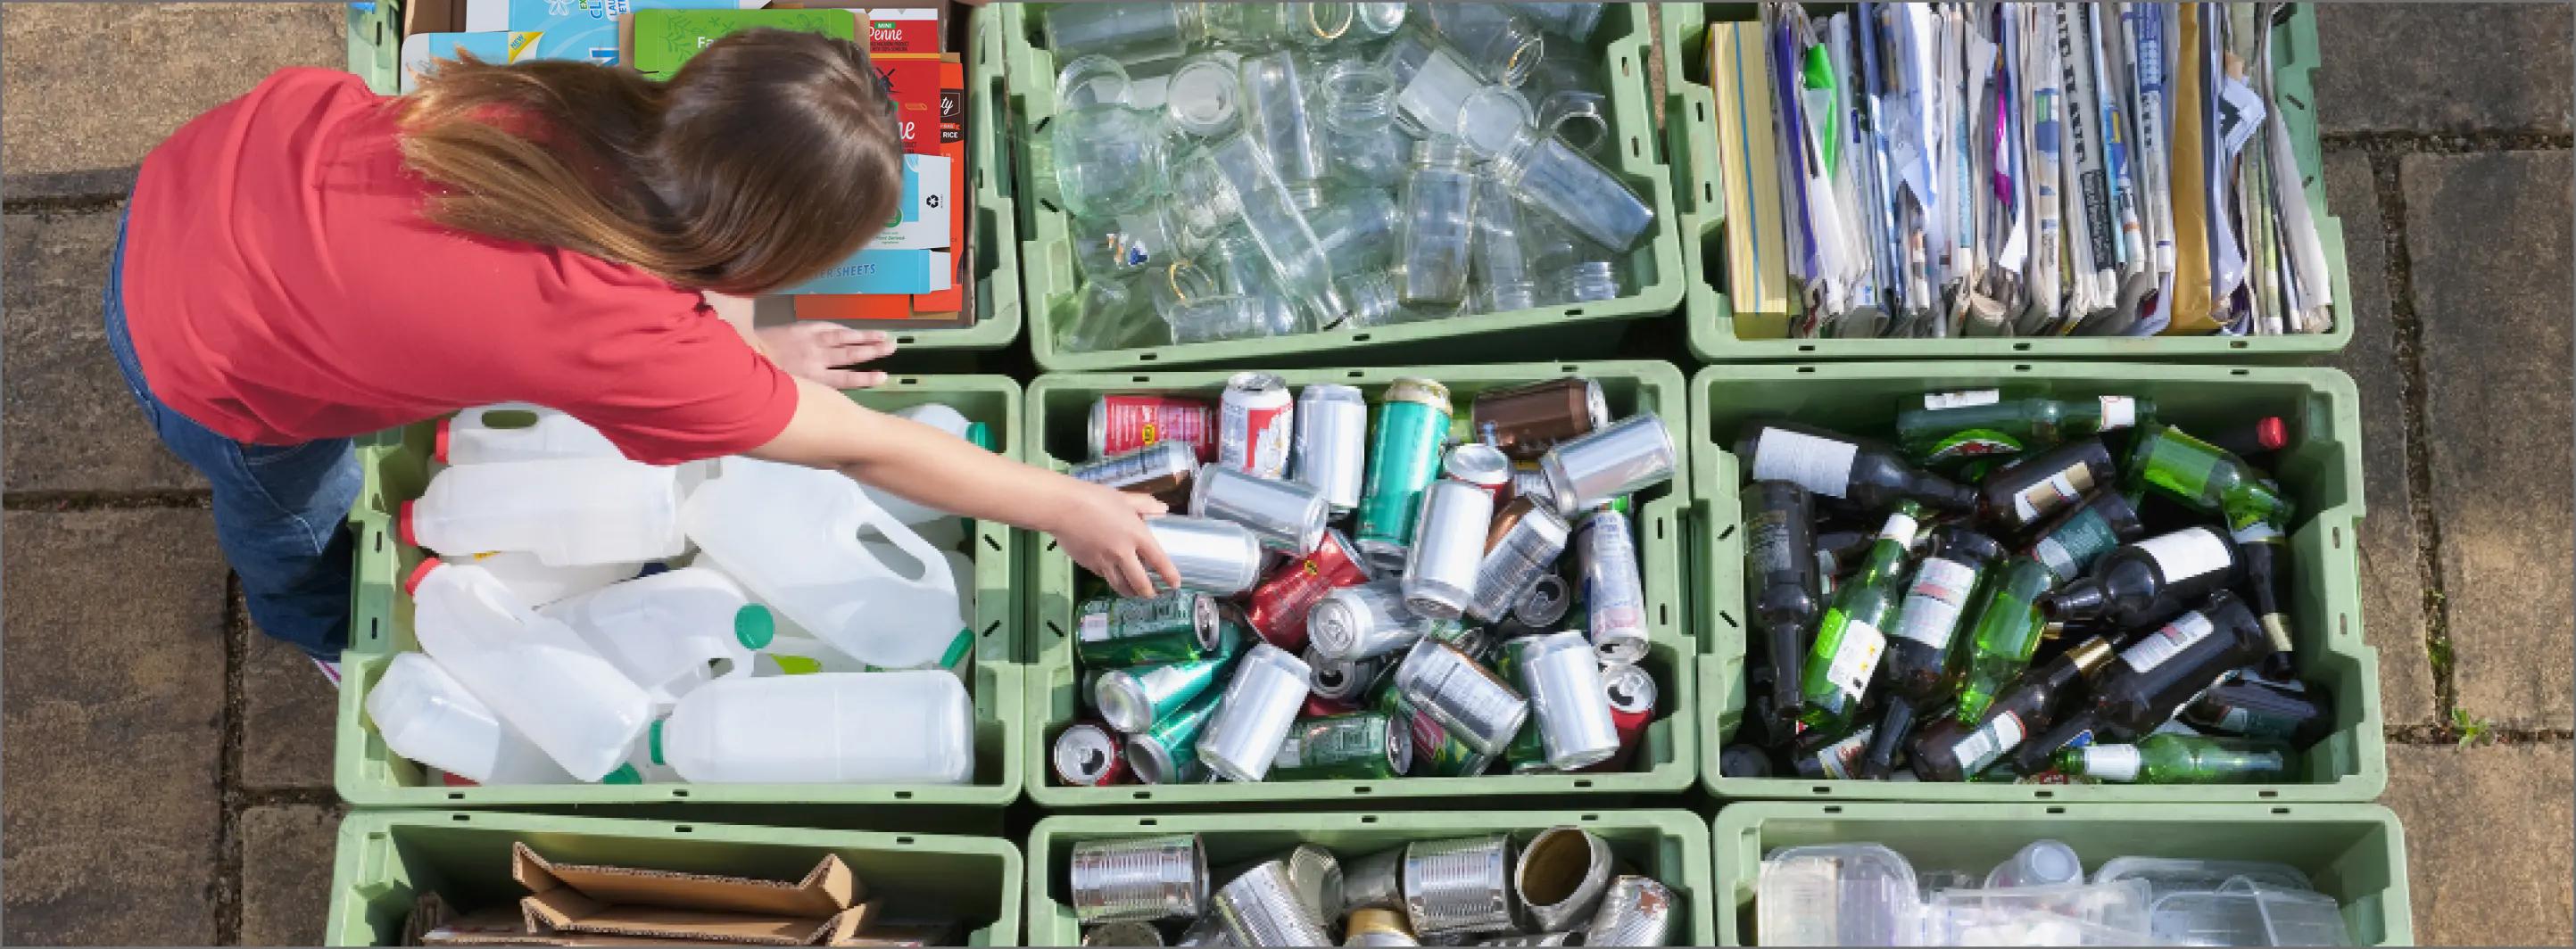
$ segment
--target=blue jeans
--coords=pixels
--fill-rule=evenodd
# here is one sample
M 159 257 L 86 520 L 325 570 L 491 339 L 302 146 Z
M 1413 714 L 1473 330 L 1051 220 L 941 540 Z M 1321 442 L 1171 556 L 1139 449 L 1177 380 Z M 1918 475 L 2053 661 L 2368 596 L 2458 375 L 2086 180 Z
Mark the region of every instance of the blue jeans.
M 135 400 L 166 446 L 210 481 L 218 545 L 239 577 L 251 619 L 261 631 L 323 660 L 337 660 L 348 644 L 351 573 L 354 544 L 343 524 L 362 487 L 362 475 L 350 439 L 330 439 L 289 446 L 266 446 L 240 442 L 212 431 L 154 396 L 133 350 L 120 289 L 125 240 L 122 227 L 103 296 L 106 338 Z

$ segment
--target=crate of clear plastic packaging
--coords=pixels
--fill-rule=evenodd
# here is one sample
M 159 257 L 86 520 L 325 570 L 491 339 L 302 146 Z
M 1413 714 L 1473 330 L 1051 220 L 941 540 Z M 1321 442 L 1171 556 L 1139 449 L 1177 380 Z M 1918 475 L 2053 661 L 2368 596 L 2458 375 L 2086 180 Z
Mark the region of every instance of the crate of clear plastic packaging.
M 399 651 L 414 650 L 413 604 L 400 583 L 424 558 L 422 549 L 400 542 L 392 523 L 398 505 L 421 495 L 430 477 L 437 422 L 425 422 L 361 438 L 357 451 L 366 481 L 350 519 L 358 547 L 353 593 L 352 646 L 343 664 L 334 779 L 342 798 L 361 806 L 552 806 L 602 804 L 902 804 L 999 808 L 1018 797 L 1029 730 L 1020 711 L 1025 692 L 1016 647 L 1024 608 L 1016 594 L 1016 532 L 1006 524 L 975 521 L 968 532 L 975 566 L 974 657 L 967 682 L 975 707 L 975 782 L 967 785 L 756 784 L 653 783 L 460 786 L 434 785 L 425 769 L 392 753 L 364 713 L 365 698 Z M 1000 376 L 897 376 L 878 388 L 846 393 L 862 405 L 887 412 L 930 403 L 947 404 L 991 431 L 1003 453 L 1015 457 L 1022 410 L 1018 383 Z
M 1072 909 L 1066 864 L 1075 845 L 1085 842 L 1196 833 L 1203 844 L 1211 874 L 1282 854 L 1304 843 L 1324 847 L 1344 861 L 1408 843 L 1505 833 L 1518 845 L 1550 826 L 1575 826 L 1603 838 L 1628 871 L 1651 877 L 1678 894 L 1682 907 L 1668 945 L 1708 945 L 1716 938 L 1705 826 L 1700 816 L 1673 810 L 1603 810 L 1595 811 L 1498 811 L 1269 814 L 1254 822 L 1218 815 L 1153 816 L 1054 816 L 1039 822 L 1028 837 L 1027 943 L 1033 946 L 1079 946 L 1081 926 Z M 1228 880 L 1210 879 L 1211 887 L 1222 887 Z
M 1685 284 L 1690 349 L 1703 361 L 1960 358 L 2011 359 L 2168 359 L 2286 361 L 2339 351 L 2350 341 L 2355 310 L 2347 272 L 2342 224 L 2327 212 L 2312 76 L 2319 61 L 2315 13 L 2310 4 L 2289 4 L 2290 20 L 2275 32 L 2275 115 L 2285 122 L 2331 277 L 2334 324 L 2329 332 L 2272 336 L 2178 335 L 2138 337 L 2096 337 L 1897 339 L 1796 339 L 1774 334 L 1784 314 L 1762 321 L 1774 329 L 1751 330 L 1739 319 L 1724 285 L 1727 258 L 1720 165 L 1737 159 L 1716 145 L 1714 94 L 1708 71 L 1706 35 L 1708 23 L 1750 20 L 1752 5 L 1665 4 L 1660 8 L 1662 49 L 1668 93 L 1667 126 L 1684 258 L 1691 263 Z
M 1014 157 L 1020 177 L 1024 277 L 1032 354 L 1047 371 L 1089 371 L 1193 365 L 1285 365 L 1386 364 L 1408 359 L 1525 359 L 1537 353 L 1583 358 L 1609 355 L 1626 328 L 1625 321 L 1668 314 L 1680 306 L 1686 278 L 1672 195 L 1672 177 L 1655 134 L 1648 75 L 1651 41 L 1645 4 L 1606 4 L 1588 50 L 1603 72 L 1603 93 L 1609 97 L 1612 134 L 1598 159 L 1655 210 L 1646 239 L 1620 259 L 1624 295 L 1612 299 L 1371 327 L 1352 327 L 1288 336 L 1076 352 L 1059 347 L 1055 330 L 1073 313 L 1083 284 L 1076 270 L 1071 216 L 1050 202 L 1038 200 L 1025 144 L 1057 114 L 1055 82 L 1061 63 L 1048 47 L 1042 24 L 1045 4 L 996 4 L 1007 33 L 1012 140 L 1023 147 Z
M 1023 869 L 1021 855 L 1009 842 L 993 838 L 538 815 L 483 811 L 376 811 L 351 814 L 340 825 L 324 944 L 338 946 L 398 945 L 416 899 L 434 891 L 458 912 L 514 904 L 527 890 L 509 877 L 513 844 L 523 842 L 551 861 L 783 880 L 798 879 L 829 853 L 845 861 L 872 894 L 900 913 L 953 912 L 970 928 L 958 935 L 969 946 L 1017 946 Z
M 1820 798 L 1924 801 L 2339 802 L 2375 800 L 2386 784 L 2387 770 L 2375 650 L 2366 644 L 2359 596 L 2358 527 L 2364 512 L 2359 407 L 2352 380 L 2334 369 L 2198 366 L 2140 363 L 2018 363 L 1925 361 L 1722 366 L 1703 369 L 1693 380 L 1694 475 L 1699 497 L 1692 520 L 1696 619 L 1709 652 L 1701 659 L 1703 779 L 1720 798 Z M 2334 713 L 2332 732 L 2305 753 L 2300 780 L 2276 783 L 2187 785 L 1954 783 L 1721 777 L 1717 760 L 1746 708 L 1748 618 L 1741 516 L 1742 465 L 1732 448 L 1744 424 L 1753 418 L 1782 417 L 1866 437 L 1887 435 L 1900 404 L 1926 393 L 1989 388 L 2012 394 L 2077 399 L 2120 394 L 2154 401 L 2156 417 L 2184 428 L 2279 415 L 2297 435 L 2266 463 L 2299 511 L 2288 539 L 2290 596 L 2284 602 L 2303 678 L 2328 690 Z
M 1945 804 L 1752 802 L 1727 805 L 1716 817 L 1712 829 L 1717 945 L 1753 945 L 1758 937 L 1757 895 L 1762 858 L 1783 847 L 1876 843 L 1901 853 L 1917 871 L 1952 870 L 1980 875 L 2035 839 L 2055 839 L 2075 849 L 2090 877 L 2107 860 L 2127 856 L 2197 860 L 2269 861 L 2290 865 L 2308 878 L 2318 892 L 2337 899 L 2348 934 L 2356 945 L 2411 945 L 2414 941 L 2403 831 L 2394 813 L 2374 804 Z
M 1283 781 L 1077 787 L 1055 784 L 1047 759 L 1052 737 L 1081 716 L 1073 638 L 1080 568 L 1047 537 L 1033 537 L 1029 568 L 1036 593 L 1030 602 L 1033 647 L 1028 700 L 1035 727 L 1024 770 L 1032 798 L 1046 808 L 1358 803 L 1384 798 L 1505 797 L 1520 799 L 1683 791 L 1693 780 L 1699 716 L 1693 662 L 1697 647 L 1684 630 L 1681 520 L 1690 495 L 1681 375 L 1663 362 L 1600 362 L 1333 370 L 1273 370 L 1292 387 L 1332 382 L 1360 388 L 1373 405 L 1393 379 L 1412 375 L 1446 384 L 1460 421 L 1451 434 L 1462 434 L 1467 405 L 1479 391 L 1569 376 L 1598 381 L 1614 420 L 1645 410 L 1659 414 L 1676 439 L 1676 468 L 1671 482 L 1639 492 L 1633 509 L 1653 645 L 1643 665 L 1657 684 L 1656 716 L 1643 735 L 1634 771 L 1346 781 Z M 1025 459 L 1061 469 L 1088 459 L 1087 422 L 1093 402 L 1111 393 L 1180 393 L 1216 400 L 1231 373 L 1222 371 L 1042 375 L 1029 387 Z

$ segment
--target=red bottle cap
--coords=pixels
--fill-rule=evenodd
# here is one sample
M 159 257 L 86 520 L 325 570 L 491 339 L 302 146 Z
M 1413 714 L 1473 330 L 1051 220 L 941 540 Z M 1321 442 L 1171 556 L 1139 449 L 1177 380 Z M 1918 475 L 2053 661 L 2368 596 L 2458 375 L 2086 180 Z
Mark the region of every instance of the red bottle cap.
M 398 505 L 396 515 L 397 536 L 402 543 L 416 547 L 419 546 L 414 527 L 414 508 L 417 501 L 404 501 Z
M 415 595 L 418 587 L 429 573 L 443 565 L 442 561 L 435 557 L 425 558 L 405 580 L 403 589 L 406 595 Z
M 443 464 L 449 461 L 453 416 L 439 418 L 435 424 L 434 431 L 433 460 Z
M 2288 441 L 2288 435 L 2285 421 L 2280 416 L 2263 418 L 2257 425 L 2257 440 L 2267 450 L 2277 450 L 2285 447 Z

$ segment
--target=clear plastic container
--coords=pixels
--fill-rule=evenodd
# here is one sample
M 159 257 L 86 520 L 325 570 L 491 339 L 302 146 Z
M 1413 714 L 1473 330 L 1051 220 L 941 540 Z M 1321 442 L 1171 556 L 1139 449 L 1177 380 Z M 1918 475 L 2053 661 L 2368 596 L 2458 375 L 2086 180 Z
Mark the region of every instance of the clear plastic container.
M 622 458 L 624 453 L 596 429 L 561 411 L 526 403 L 505 403 L 462 410 L 436 424 L 432 460 L 455 465 L 565 458 Z
M 723 680 L 690 692 L 647 737 L 656 762 L 669 765 L 688 781 L 718 783 L 891 783 L 964 784 L 973 780 L 974 707 L 958 677 L 941 670 L 913 670 L 870 673 L 827 673 Z
M 391 751 L 414 762 L 485 784 L 570 784 L 577 780 L 523 735 L 502 721 L 481 701 L 429 657 L 417 652 L 397 654 L 366 698 L 366 713 Z
M 2102 884 L 2079 883 L 2066 885 L 1993 889 L 1948 890 L 1935 893 L 1926 904 L 1919 938 L 1929 945 L 2008 945 L 2109 946 L 2153 944 L 2155 940 L 2150 930 L 2148 888 L 2142 880 Z
M 415 635 L 422 649 L 498 718 L 527 737 L 575 779 L 595 782 L 617 767 L 652 717 L 649 696 L 565 624 L 527 609 L 485 570 L 426 559 L 406 583 L 415 605 Z
M 2156 898 L 2150 911 L 2153 935 L 2161 939 L 2189 945 L 2268 946 L 2345 946 L 2354 944 L 2336 899 L 2304 889 L 2270 888 L 2239 877 L 2213 892 L 2178 892 Z
M 2059 841 L 2042 839 L 2030 843 L 1990 871 L 1984 881 L 1985 888 L 2008 888 L 2063 885 L 2082 882 L 2084 877 L 2081 859 L 2071 847 Z
M 633 563 L 675 557 L 688 549 L 676 519 L 681 497 L 674 469 L 609 458 L 579 458 L 487 463 L 450 467 L 433 477 L 422 496 L 397 508 L 397 532 L 404 542 L 461 558 L 483 552 L 514 551 L 533 553 L 544 565 L 561 566 Z
M 2291 865 L 2264 861 L 2208 860 L 2125 856 L 2108 861 L 2095 871 L 2094 882 L 2114 882 L 2130 879 L 2146 880 L 2154 896 L 2159 897 L 2176 892 L 2215 891 L 2233 879 L 2243 879 L 2274 888 L 2292 890 L 2311 890 L 2314 886 L 2306 875 Z
M 1469 276 L 1469 252 L 1475 231 L 1474 208 L 1478 178 L 1468 164 L 1464 144 L 1454 137 L 1438 136 L 1416 145 L 1413 170 L 1405 185 L 1400 299 L 1406 304 L 1453 305 L 1463 299 Z
M 617 562 L 558 567 L 545 564 L 531 552 L 492 552 L 454 560 L 484 569 L 506 586 L 522 604 L 536 609 L 560 600 L 634 578 L 646 564 L 642 562 Z
M 1836 844 L 1778 849 L 1765 857 L 1761 867 L 1756 898 L 1758 944 L 1768 946 L 1891 946 L 1915 944 L 1921 908 L 1915 875 L 1909 862 L 1899 853 L 1877 844 Z
M 767 608 L 751 602 L 748 593 L 731 578 L 712 568 L 690 567 L 625 582 L 561 601 L 540 611 L 542 615 L 564 622 L 632 681 L 642 686 L 656 703 L 666 705 L 709 681 L 751 675 L 753 651 L 765 647 L 774 637 L 775 625 Z
M 682 516 L 689 534 L 714 563 L 764 603 L 855 658 L 883 668 L 913 669 L 939 660 L 965 623 L 954 582 L 940 552 L 873 502 L 856 482 L 837 473 L 745 458 L 728 459 L 721 474 L 693 493 Z M 860 541 L 869 532 L 884 538 L 905 555 L 905 563 L 885 560 Z

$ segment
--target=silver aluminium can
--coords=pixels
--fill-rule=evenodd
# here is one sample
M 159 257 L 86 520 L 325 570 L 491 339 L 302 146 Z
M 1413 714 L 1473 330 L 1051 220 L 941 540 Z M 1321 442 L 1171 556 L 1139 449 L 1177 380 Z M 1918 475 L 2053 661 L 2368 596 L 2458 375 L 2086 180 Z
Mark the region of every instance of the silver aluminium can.
M 1344 866 L 1343 889 L 1343 904 L 1335 915 L 1346 915 L 1355 910 L 1372 908 L 1401 911 L 1403 907 L 1402 873 L 1407 847 L 1400 845 L 1352 860 Z
M 1359 388 L 1335 384 L 1309 384 L 1299 392 L 1295 413 L 1296 434 L 1293 455 L 1294 479 L 1317 490 L 1336 513 L 1356 509 L 1364 488 L 1369 406 Z
M 1568 945 L 1575 934 L 1568 932 L 1554 932 L 1496 937 L 1483 940 L 1475 944 L 1480 947 L 1559 947 Z
M 1529 704 L 1505 682 L 1453 645 L 1429 638 L 1416 643 L 1395 672 L 1394 686 L 1405 700 L 1435 720 L 1472 749 L 1483 754 L 1498 754 L 1507 746 L 1529 717 Z
M 1294 428 L 1294 401 L 1283 378 L 1267 372 L 1239 372 L 1230 377 L 1220 400 L 1218 416 L 1219 430 L 1219 465 L 1267 478 L 1281 478 L 1286 474 Z
M 1493 496 L 1471 483 L 1445 479 L 1433 483 L 1423 494 L 1414 540 L 1407 554 L 1402 580 L 1407 607 L 1418 615 L 1433 619 L 1455 619 L 1463 613 L 1483 558 L 1485 536 L 1493 518 Z
M 1591 915 L 1606 889 L 1616 860 L 1605 840 L 1577 827 L 1560 826 L 1545 830 L 1523 847 L 1514 869 L 1515 896 L 1523 908 L 1529 929 L 1542 933 L 1564 933 Z
M 1106 729 L 1091 723 L 1076 723 L 1060 734 L 1051 749 L 1050 761 L 1059 780 L 1071 786 L 1101 786 L 1114 782 L 1122 762 L 1123 743 Z
M 1507 510 L 1520 512 L 1484 554 L 1465 613 L 1488 624 L 1502 619 L 1542 577 L 1553 573 L 1557 561 L 1567 545 L 1569 530 L 1563 519 L 1549 509 L 1515 503 Z
M 1256 865 L 1219 890 L 1212 903 L 1235 945 L 1250 947 L 1299 946 L 1322 946 L 1330 944 L 1323 922 L 1310 912 L 1298 896 L 1292 876 L 1283 861 L 1273 860 Z
M 1470 441 L 1451 447 L 1443 461 L 1443 472 L 1448 478 L 1472 484 L 1498 497 L 1512 483 L 1513 467 L 1509 458 L 1500 450 L 1484 442 Z
M 1369 693 L 1384 671 L 1386 663 L 1384 657 L 1373 657 L 1355 660 L 1335 659 L 1322 656 L 1311 643 L 1305 657 L 1312 672 L 1312 693 L 1324 699 L 1356 704 Z
M 1079 480 L 1115 488 L 1192 475 L 1199 466 L 1194 450 L 1185 442 L 1163 441 L 1072 467 L 1066 473 Z
M 1423 636 L 1427 625 L 1409 609 L 1398 581 L 1389 580 L 1332 590 L 1309 609 L 1307 630 L 1310 650 L 1331 660 L 1353 661 L 1395 653 L 1408 648 Z
M 1633 529 L 1627 517 L 1615 510 L 1597 510 L 1580 525 L 1577 542 L 1582 568 L 1583 587 L 1591 641 L 1602 661 L 1634 663 L 1643 659 L 1650 650 L 1651 639 Z
M 1086 841 L 1075 845 L 1068 861 L 1071 899 L 1077 918 L 1084 923 L 1196 917 L 1208 903 L 1209 881 L 1205 854 L 1196 835 L 1183 834 L 1102 841 Z
M 1252 531 L 1234 522 L 1194 517 L 1161 516 L 1147 519 L 1146 523 L 1158 543 L 1180 571 L 1183 588 L 1224 596 L 1245 592 L 1258 582 L 1264 561 L 1264 548 Z
M 1264 547 L 1294 556 L 1306 553 L 1321 545 L 1331 510 L 1320 493 L 1300 483 L 1251 474 L 1221 465 L 1204 466 L 1193 479 L 1190 508 L 1191 516 L 1235 522 L 1249 529 Z
M 1268 643 L 1257 644 L 1240 659 L 1214 716 L 1199 736 L 1196 747 L 1201 763 L 1229 781 L 1260 782 L 1276 758 L 1280 745 L 1303 706 L 1311 685 L 1311 670 L 1304 661 Z
M 1594 651 L 1581 632 L 1567 631 L 1539 636 L 1520 656 L 1518 672 L 1537 722 L 1548 766 L 1568 773 L 1606 760 L 1617 754 L 1620 744 Z
M 1558 444 L 1539 460 L 1560 514 L 1570 516 L 1619 496 L 1669 480 L 1674 471 L 1677 457 L 1670 432 L 1655 413 L 1642 412 L 1574 440 Z
M 1404 861 L 1402 886 L 1406 911 L 1416 935 L 1425 939 L 1453 935 L 1510 931 L 1513 925 L 1508 877 L 1511 863 L 1509 838 L 1501 833 L 1477 837 L 1417 842 L 1408 847 Z
M 1569 611 L 1572 598 L 1570 585 L 1561 574 L 1551 571 L 1540 575 L 1513 608 L 1512 619 L 1523 625 L 1536 629 L 1549 628 L 1561 621 Z
M 1543 506 L 1555 507 L 1553 488 L 1544 470 L 1534 465 L 1525 467 L 1517 466 L 1513 469 L 1509 495 L 1515 499 L 1528 499 Z
M 1677 911 L 1676 895 L 1660 882 L 1643 876 L 1624 875 L 1614 878 L 1605 890 L 1600 906 L 1584 931 L 1582 944 L 1587 946 L 1658 947 L 1668 945 Z

